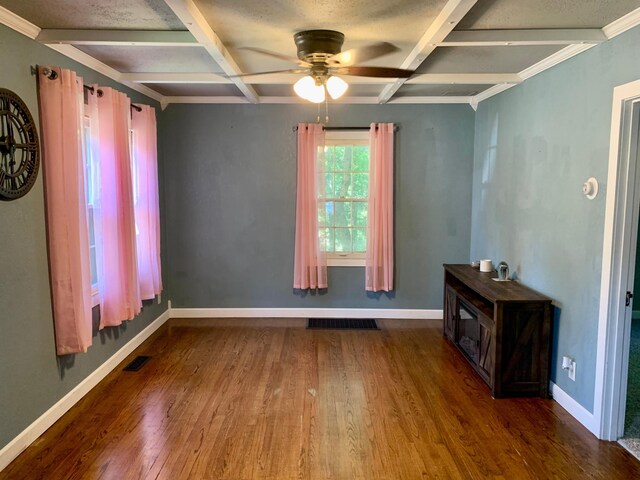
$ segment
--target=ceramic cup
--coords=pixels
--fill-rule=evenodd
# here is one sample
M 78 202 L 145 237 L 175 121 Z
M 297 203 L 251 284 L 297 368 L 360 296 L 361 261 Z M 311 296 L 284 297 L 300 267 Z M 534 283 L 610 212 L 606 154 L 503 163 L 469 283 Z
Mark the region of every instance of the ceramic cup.
M 484 260 L 480 260 L 480 271 L 483 272 L 491 272 L 493 271 L 493 267 L 492 260 L 488 259 L 482 259 Z

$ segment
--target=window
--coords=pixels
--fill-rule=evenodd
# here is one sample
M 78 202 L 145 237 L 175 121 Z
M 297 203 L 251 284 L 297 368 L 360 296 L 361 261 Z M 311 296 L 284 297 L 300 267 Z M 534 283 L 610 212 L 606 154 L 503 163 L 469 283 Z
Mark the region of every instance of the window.
M 327 265 L 332 266 L 364 266 L 366 249 L 369 174 L 369 131 L 341 131 L 339 132 L 327 132 L 324 151 L 324 159 L 320 174 L 324 176 L 325 191 L 319 200 L 319 216 L 318 221 L 322 248 L 327 254 Z
M 89 116 L 85 116 L 83 128 L 84 138 L 85 180 L 85 190 L 87 202 L 88 221 L 90 256 L 92 295 L 94 307 L 98 302 L 98 284 L 97 261 L 96 234 L 94 208 L 99 190 L 98 186 L 99 168 L 97 158 L 92 154 L 93 150 L 91 140 L 91 120 Z

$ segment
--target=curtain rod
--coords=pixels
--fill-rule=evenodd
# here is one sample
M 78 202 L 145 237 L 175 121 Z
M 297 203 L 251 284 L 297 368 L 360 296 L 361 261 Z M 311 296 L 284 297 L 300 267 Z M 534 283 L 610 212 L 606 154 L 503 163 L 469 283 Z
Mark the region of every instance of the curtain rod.
M 48 79 L 55 80 L 58 76 L 57 72 L 47 67 L 43 67 L 42 72 Z M 95 88 L 92 86 L 87 85 L 83 85 L 84 88 L 94 94 L 96 93 Z M 143 108 L 138 105 L 131 103 L 130 107 L 141 113 L 142 109 Z M 37 74 L 37 67 L 32 65 L 30 68 L 32 76 Z M 103 93 L 102 90 L 98 89 L 97 92 L 98 97 L 102 97 Z
M 364 127 L 360 126 L 352 127 L 331 127 L 325 126 L 322 128 L 326 131 L 369 131 L 371 127 Z M 394 125 L 394 131 L 398 131 L 399 129 L 399 125 Z M 298 126 L 294 126 L 292 131 L 296 131 L 298 130 Z

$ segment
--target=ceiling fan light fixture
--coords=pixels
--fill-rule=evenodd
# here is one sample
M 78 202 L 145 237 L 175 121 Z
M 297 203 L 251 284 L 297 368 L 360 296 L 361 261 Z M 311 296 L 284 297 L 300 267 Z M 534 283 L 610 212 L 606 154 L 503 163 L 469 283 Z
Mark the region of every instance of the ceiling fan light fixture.
M 325 89 L 323 84 L 318 85 L 315 79 L 311 76 L 307 75 L 298 80 L 293 87 L 296 94 L 300 97 L 313 103 L 322 103 L 325 99 Z
M 345 93 L 349 86 L 347 82 L 340 78 L 336 76 L 330 76 L 326 83 L 326 87 L 329 94 L 331 98 L 335 100 L 339 98 Z

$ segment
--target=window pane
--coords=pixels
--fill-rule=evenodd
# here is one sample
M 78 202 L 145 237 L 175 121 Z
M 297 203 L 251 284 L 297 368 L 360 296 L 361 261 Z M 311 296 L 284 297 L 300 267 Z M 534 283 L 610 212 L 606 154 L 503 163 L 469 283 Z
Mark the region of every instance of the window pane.
M 89 244 L 90 246 L 94 246 L 96 244 L 95 240 L 94 223 L 94 216 L 93 207 L 89 205 L 88 212 L 88 220 L 89 240 Z
M 332 173 L 325 173 L 324 176 L 325 183 L 324 187 L 325 187 L 324 197 L 334 197 L 334 174 Z
M 344 164 L 345 166 L 346 148 L 348 147 L 342 146 L 334 146 L 335 156 L 335 171 L 345 171 Z
M 333 171 L 334 169 L 334 147 L 332 146 L 325 146 L 324 171 Z
M 367 198 L 368 194 L 368 181 L 369 177 L 368 173 L 354 173 L 353 176 L 353 197 L 358 198 Z
M 336 171 L 351 171 L 352 150 L 352 146 L 348 145 L 342 146 L 336 146 Z
M 334 202 L 325 202 L 325 216 L 326 226 L 333 226 L 334 224 L 334 220 L 335 206 Z
M 352 202 L 335 202 L 335 226 L 342 227 L 347 227 L 351 225 L 352 221 Z
M 369 146 L 353 146 L 353 171 L 357 171 L 366 172 L 369 170 Z
M 346 228 L 336 228 L 335 231 L 335 252 L 351 252 L 351 233 L 350 229 Z
M 353 202 L 353 211 L 354 221 L 353 225 L 360 227 L 367 227 L 367 216 L 368 204 L 365 202 Z
M 318 215 L 318 226 L 321 227 L 326 225 L 326 207 L 325 202 L 319 202 Z
M 320 247 L 322 251 L 329 252 L 334 252 L 334 229 L 330 228 L 324 228 L 320 230 Z
M 90 250 L 90 264 L 91 280 L 91 284 L 92 286 L 96 286 L 98 282 L 97 275 L 96 247 L 91 245 Z
M 351 174 L 335 174 L 335 198 L 346 198 L 351 196 Z
M 366 228 L 352 228 L 353 242 L 353 251 L 356 252 L 362 253 L 366 252 Z

